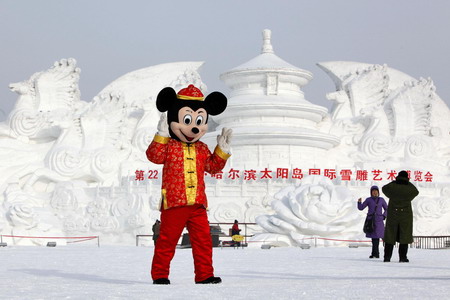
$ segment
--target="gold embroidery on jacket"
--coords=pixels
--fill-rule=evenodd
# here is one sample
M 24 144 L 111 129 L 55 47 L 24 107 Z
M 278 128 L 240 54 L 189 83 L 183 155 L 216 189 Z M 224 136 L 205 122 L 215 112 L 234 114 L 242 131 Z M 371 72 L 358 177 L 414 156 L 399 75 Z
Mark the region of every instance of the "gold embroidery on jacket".
M 153 141 L 158 142 L 156 143 L 166 144 L 170 141 L 170 137 L 163 137 L 156 134 L 154 137 Z
M 168 208 L 167 202 L 166 189 L 163 189 L 161 190 L 162 194 L 162 200 L 159 205 L 158 209 L 160 209 L 161 203 L 162 202 L 164 210 Z
M 214 153 L 218 156 L 223 160 L 226 160 L 232 155 L 225 152 L 217 145 L 215 148 Z
M 184 169 L 184 173 L 185 185 L 186 191 L 187 205 L 191 205 L 195 204 L 196 200 L 197 188 L 197 181 L 196 158 L 196 153 L 195 144 L 182 143 L 183 147 Z

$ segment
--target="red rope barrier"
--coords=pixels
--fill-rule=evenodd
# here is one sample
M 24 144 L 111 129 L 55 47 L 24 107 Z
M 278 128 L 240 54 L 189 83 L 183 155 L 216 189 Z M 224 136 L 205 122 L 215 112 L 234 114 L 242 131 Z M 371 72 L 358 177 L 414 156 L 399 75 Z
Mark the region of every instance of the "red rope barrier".
M 95 239 L 97 239 L 97 244 L 99 248 L 100 246 L 100 241 L 99 236 L 91 236 L 71 237 L 55 237 L 49 236 L 45 237 L 41 236 L 25 236 L 7 235 L 0 235 L 2 241 L 3 243 L 3 237 L 14 238 L 19 238 L 38 239 L 62 239 L 77 240 L 75 241 L 66 241 L 66 244 L 74 243 L 83 242 Z
M 93 239 L 98 238 L 98 236 L 94 236 L 80 237 L 48 237 L 30 236 L 23 236 L 5 235 L 1 235 L 4 237 L 8 237 L 15 238 L 13 237 L 20 238 L 34 238 L 51 239 Z
M 325 238 L 317 237 L 317 239 L 328 240 L 337 241 L 352 242 L 371 242 L 370 240 L 366 241 L 356 240 L 343 240 L 337 239 Z
M 71 243 L 75 243 L 87 241 L 92 240 L 98 237 L 94 237 L 92 238 L 85 239 L 74 241 L 69 241 L 65 242 L 68 244 Z
M 316 237 L 313 237 L 309 238 L 305 238 L 301 240 L 321 239 L 323 240 L 340 241 L 347 242 L 364 243 L 369 243 L 372 241 L 370 240 L 365 240 L 367 241 L 359 240 L 346 240 L 336 239 L 326 238 Z M 269 241 L 247 241 L 247 243 L 256 242 L 264 243 L 267 242 L 271 242 Z

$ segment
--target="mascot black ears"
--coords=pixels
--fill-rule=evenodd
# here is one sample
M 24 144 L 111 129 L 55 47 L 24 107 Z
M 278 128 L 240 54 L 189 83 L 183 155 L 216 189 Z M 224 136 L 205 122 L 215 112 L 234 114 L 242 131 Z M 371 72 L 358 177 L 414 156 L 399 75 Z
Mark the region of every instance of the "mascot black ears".
M 193 143 L 199 140 L 207 132 L 208 128 L 207 124 L 209 115 L 217 115 L 223 112 L 227 106 L 227 100 L 226 96 L 219 92 L 213 92 L 205 98 L 200 90 L 193 85 L 189 85 L 188 87 L 183 89 L 176 93 L 174 89 L 170 87 L 166 87 L 159 92 L 156 102 L 157 109 L 161 112 L 167 112 L 167 120 L 169 127 L 169 131 L 171 138 L 188 143 Z

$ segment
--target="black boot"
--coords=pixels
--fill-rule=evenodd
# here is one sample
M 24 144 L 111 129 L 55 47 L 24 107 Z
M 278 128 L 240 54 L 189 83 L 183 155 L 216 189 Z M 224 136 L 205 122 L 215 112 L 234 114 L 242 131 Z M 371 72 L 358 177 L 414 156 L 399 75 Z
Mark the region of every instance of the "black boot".
M 399 262 L 405 262 L 405 263 L 409 262 L 408 258 L 407 257 L 408 248 L 408 244 L 400 244 L 399 247 Z
M 221 278 L 220 277 L 216 277 L 212 276 L 202 281 L 196 282 L 196 284 L 218 284 L 222 282 Z
M 153 284 L 164 285 L 168 285 L 170 284 L 170 280 L 167 278 L 158 278 L 160 279 L 153 280 Z
M 379 258 L 379 238 L 372 238 L 372 253 L 370 257 L 368 258 Z
M 394 246 L 395 245 L 391 244 L 385 243 L 384 250 L 384 262 L 390 262 L 391 259 Z

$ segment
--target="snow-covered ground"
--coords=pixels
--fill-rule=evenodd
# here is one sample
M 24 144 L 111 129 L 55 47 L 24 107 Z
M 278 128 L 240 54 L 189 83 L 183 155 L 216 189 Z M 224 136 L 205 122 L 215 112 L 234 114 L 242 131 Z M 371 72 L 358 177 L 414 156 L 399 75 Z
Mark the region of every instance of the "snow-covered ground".
M 194 285 L 191 249 L 178 249 L 172 264 L 171 277 L 172 284 L 167 286 L 152 286 L 149 271 L 154 247 L 110 246 L 93 247 L 69 245 L 52 248 L 16 246 L 0 248 L 0 299 L 7 299 L 450 299 L 450 250 L 434 250 L 410 249 L 409 256 L 411 263 L 398 263 L 398 256 L 395 252 L 392 263 L 383 263 L 381 259 L 369 260 L 370 248 L 366 247 L 355 248 L 312 248 L 308 250 L 297 248 L 273 248 L 266 250 L 255 248 L 236 249 L 230 248 L 214 248 L 214 263 L 217 276 L 221 276 L 224 282 L 219 285 Z

